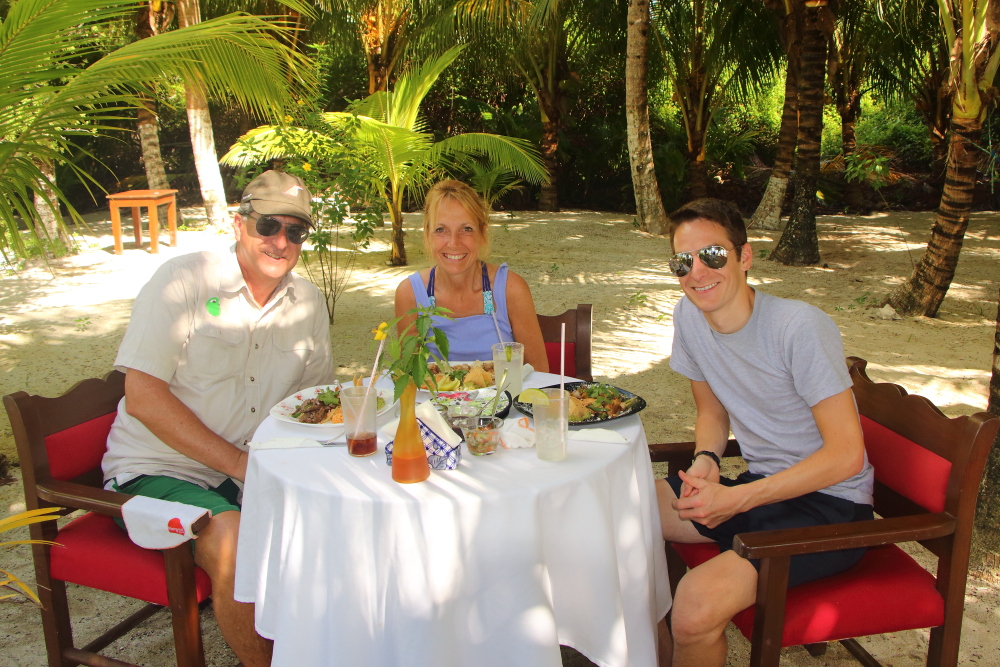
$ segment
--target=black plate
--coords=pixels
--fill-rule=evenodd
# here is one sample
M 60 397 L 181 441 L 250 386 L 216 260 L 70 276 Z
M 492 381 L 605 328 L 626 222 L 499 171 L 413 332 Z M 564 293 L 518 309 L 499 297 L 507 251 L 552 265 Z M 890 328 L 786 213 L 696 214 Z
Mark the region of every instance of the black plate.
M 633 393 L 617 387 L 613 387 L 623 396 L 627 399 L 635 399 L 633 403 L 625 410 L 614 417 L 606 418 L 594 417 L 586 420 L 569 422 L 570 427 L 575 426 L 604 423 L 635 414 L 646 408 L 647 404 L 643 398 Z M 571 392 L 580 387 L 608 383 L 584 382 L 565 382 L 564 387 L 566 391 Z M 531 404 L 521 402 L 515 399 L 513 404 L 519 411 L 528 416 L 533 416 Z M 541 389 L 558 388 L 560 385 L 552 385 Z

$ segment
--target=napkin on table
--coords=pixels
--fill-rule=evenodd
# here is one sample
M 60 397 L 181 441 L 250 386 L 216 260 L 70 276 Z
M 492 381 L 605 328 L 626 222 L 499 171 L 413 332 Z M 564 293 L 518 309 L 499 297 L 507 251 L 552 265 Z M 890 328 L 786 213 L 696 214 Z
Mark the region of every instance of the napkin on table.
M 190 526 L 205 514 L 212 514 L 206 509 L 181 503 L 136 495 L 122 505 L 122 516 L 130 538 L 136 545 L 148 549 L 166 549 L 175 547 L 196 537 Z
M 415 413 L 417 419 L 452 447 L 458 446 L 462 440 L 441 416 L 431 401 L 426 401 L 416 406 Z M 394 440 L 399 422 L 398 418 L 382 426 L 380 432 L 390 440 Z
M 309 447 L 321 447 L 322 445 L 314 439 L 295 437 L 284 437 L 280 438 L 272 438 L 268 440 L 259 442 L 250 442 L 248 445 L 251 451 L 270 449 L 289 449 Z

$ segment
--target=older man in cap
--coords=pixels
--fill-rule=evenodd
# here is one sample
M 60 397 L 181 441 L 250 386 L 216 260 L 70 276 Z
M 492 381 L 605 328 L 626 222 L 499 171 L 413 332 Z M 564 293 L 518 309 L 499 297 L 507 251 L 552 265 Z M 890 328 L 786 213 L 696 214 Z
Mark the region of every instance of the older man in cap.
M 214 607 L 221 632 L 244 665 L 251 667 L 270 663 L 271 644 L 255 633 L 253 605 L 236 602 L 232 597 L 239 518 L 238 489 L 246 474 L 248 456 L 246 444 L 271 407 L 297 390 L 334 381 L 327 315 L 322 294 L 314 285 L 292 273 L 312 224 L 310 194 L 300 179 L 278 171 L 266 171 L 247 186 L 234 221 L 235 243 L 226 253 L 191 253 L 166 262 L 140 291 L 114 366 L 126 373 L 125 392 L 108 439 L 108 450 L 102 462 L 107 489 L 205 507 L 213 512 L 211 521 L 194 542 L 195 560 L 212 578 Z

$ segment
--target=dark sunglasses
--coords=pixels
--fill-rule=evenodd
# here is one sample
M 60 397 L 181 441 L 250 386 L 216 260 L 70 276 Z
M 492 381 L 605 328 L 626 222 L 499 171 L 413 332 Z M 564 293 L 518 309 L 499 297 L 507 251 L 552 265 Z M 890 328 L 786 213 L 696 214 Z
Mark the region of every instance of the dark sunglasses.
M 307 225 L 299 223 L 294 223 L 286 224 L 270 216 L 262 215 L 255 220 L 255 227 L 258 234 L 264 237 L 269 237 L 275 235 L 284 227 L 286 236 L 289 242 L 295 244 L 301 244 L 309 237 L 310 230 Z
M 727 264 L 729 252 L 737 252 L 739 248 L 735 248 L 731 251 L 719 245 L 712 245 L 700 249 L 694 253 L 688 252 L 676 253 L 669 261 L 670 270 L 678 277 L 683 277 L 691 271 L 693 264 L 693 255 L 697 255 L 699 260 L 709 269 L 721 269 Z

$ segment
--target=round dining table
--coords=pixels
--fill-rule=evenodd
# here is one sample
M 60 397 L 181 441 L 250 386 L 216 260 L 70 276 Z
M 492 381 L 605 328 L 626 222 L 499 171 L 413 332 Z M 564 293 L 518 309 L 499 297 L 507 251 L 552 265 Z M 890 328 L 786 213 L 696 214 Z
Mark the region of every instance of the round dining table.
M 605 423 L 624 437 L 627 443 L 570 441 L 565 461 L 539 461 L 534 449 L 504 449 L 491 456 L 471 456 L 465 448 L 456 471 L 435 471 L 424 483 L 400 484 L 392 481 L 382 438 L 375 456 L 352 458 L 343 446 L 253 450 L 244 488 L 235 582 L 236 600 L 255 603 L 256 630 L 274 641 L 274 666 L 387 667 L 560 667 L 560 644 L 573 647 L 603 667 L 656 666 L 656 624 L 671 607 L 667 570 L 646 436 L 637 414 Z M 275 437 L 322 437 L 317 430 L 267 417 L 255 435 L 256 442 Z M 557 384 L 559 376 L 534 372 L 524 379 L 525 388 Z

